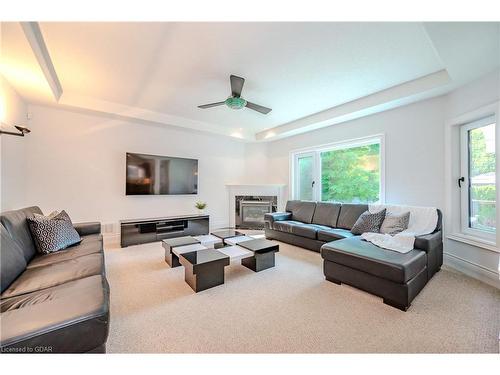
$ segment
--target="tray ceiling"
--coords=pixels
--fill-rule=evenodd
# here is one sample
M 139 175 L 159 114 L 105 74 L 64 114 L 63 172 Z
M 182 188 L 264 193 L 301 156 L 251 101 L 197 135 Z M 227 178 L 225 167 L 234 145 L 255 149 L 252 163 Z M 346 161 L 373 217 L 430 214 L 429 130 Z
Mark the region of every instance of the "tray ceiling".
M 58 104 L 178 126 L 242 137 L 250 140 L 270 138 L 300 132 L 306 119 L 319 113 L 328 114 L 320 119 L 323 125 L 333 124 L 336 111 L 331 111 L 377 94 L 379 101 L 388 96 L 379 93 L 389 90 L 405 99 L 409 95 L 419 99 L 440 94 L 499 67 L 498 46 L 499 28 L 497 23 L 435 23 L 431 24 L 413 23 L 62 23 L 41 22 L 40 29 L 63 92 Z M 50 91 L 19 23 L 2 23 L 2 74 L 27 101 L 57 103 Z M 229 74 L 235 74 L 246 78 L 242 96 L 248 100 L 274 109 L 268 116 L 247 109 L 232 110 L 224 106 L 203 110 L 197 105 L 224 100 L 230 93 Z M 436 73 L 441 75 L 419 91 L 402 90 L 401 86 Z M 33 82 L 28 83 L 19 78 L 23 70 L 30 73 Z

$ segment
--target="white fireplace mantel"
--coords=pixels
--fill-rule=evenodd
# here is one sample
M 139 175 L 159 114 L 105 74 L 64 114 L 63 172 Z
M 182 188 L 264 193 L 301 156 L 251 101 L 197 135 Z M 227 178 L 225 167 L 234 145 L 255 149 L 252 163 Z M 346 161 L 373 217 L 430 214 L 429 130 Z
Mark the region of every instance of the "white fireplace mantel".
M 277 196 L 277 207 L 278 211 L 282 211 L 284 208 L 283 196 L 284 198 L 284 190 L 287 185 L 285 184 L 245 184 L 227 183 L 226 187 L 228 191 L 229 207 L 229 221 L 230 227 L 235 227 L 235 197 L 242 195 L 254 195 Z

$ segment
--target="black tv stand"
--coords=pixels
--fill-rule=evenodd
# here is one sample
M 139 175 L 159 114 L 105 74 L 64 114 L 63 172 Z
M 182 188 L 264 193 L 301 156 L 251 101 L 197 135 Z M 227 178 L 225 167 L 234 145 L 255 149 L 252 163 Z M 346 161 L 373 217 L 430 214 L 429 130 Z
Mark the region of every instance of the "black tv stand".
M 169 216 L 159 218 L 120 220 L 121 236 L 121 247 L 159 241 L 169 238 L 193 235 L 191 236 L 209 234 L 209 215 L 198 215 L 193 215 Z

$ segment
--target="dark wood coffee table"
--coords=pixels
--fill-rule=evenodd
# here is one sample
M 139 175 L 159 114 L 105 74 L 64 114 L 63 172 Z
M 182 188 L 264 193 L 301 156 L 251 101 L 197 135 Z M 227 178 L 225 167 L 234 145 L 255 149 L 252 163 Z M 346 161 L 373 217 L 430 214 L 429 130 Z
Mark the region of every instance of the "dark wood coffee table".
M 178 256 L 171 251 L 176 247 L 180 247 L 189 245 L 200 244 L 200 241 L 190 236 L 184 236 L 182 237 L 178 237 L 174 238 L 166 239 L 162 241 L 162 245 L 165 250 L 165 260 L 172 268 L 177 267 L 181 265 L 179 261 Z M 191 249 L 190 251 L 197 250 L 195 249 Z
M 275 253 L 279 251 L 279 245 L 272 241 L 265 239 L 255 239 L 253 240 L 245 241 L 237 244 L 241 247 L 251 251 L 255 254 L 251 257 L 245 258 L 241 260 L 241 264 L 246 267 L 254 271 L 254 272 L 258 272 L 275 266 Z
M 180 264 L 184 266 L 185 270 L 185 281 L 196 293 L 219 285 L 224 284 L 224 267 L 230 265 L 230 257 L 214 249 L 205 249 L 203 250 L 193 251 L 179 254 L 179 258 Z
M 183 265 L 185 269 L 185 280 L 196 293 L 219 285 L 224 284 L 224 268 L 231 263 L 241 262 L 242 265 L 256 272 L 262 271 L 275 266 L 275 253 L 279 251 L 279 244 L 265 239 L 250 239 L 245 241 L 238 237 L 243 233 L 232 230 L 213 232 L 213 236 L 223 239 L 234 239 L 236 244 L 216 249 L 205 247 L 198 239 L 188 236 L 162 240 L 162 245 L 165 249 L 165 261 L 172 267 Z

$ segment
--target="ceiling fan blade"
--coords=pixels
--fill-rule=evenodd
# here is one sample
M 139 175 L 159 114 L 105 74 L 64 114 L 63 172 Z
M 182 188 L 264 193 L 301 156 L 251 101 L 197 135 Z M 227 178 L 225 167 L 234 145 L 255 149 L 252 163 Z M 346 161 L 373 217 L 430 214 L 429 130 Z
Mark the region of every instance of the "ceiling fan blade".
M 252 103 L 247 101 L 246 106 L 246 107 L 259 112 L 263 114 L 268 114 L 272 109 L 262 106 Z
M 245 80 L 244 78 L 233 75 L 230 75 L 230 79 L 232 95 L 234 97 L 240 97 Z
M 226 104 L 225 103 L 223 100 L 222 102 L 218 102 L 202 105 L 198 106 L 198 108 L 206 109 L 209 108 L 218 106 Z

